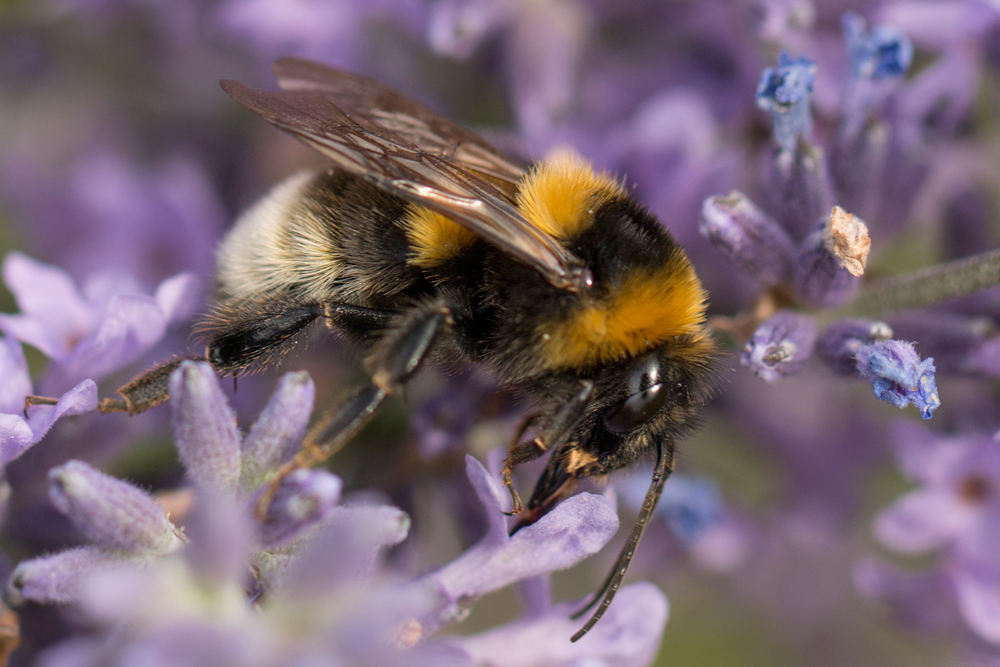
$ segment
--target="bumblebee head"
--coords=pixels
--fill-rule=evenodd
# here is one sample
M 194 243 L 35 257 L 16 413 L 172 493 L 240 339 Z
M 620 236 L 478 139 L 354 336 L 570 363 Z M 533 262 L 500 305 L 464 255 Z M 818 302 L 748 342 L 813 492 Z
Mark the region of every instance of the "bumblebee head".
M 604 474 L 628 465 L 652 450 L 656 439 L 672 439 L 687 432 L 697 424 L 699 409 L 709 398 L 713 389 L 711 366 L 714 349 L 711 341 L 706 334 L 677 336 L 625 362 L 608 368 L 595 379 L 595 395 L 590 417 L 581 424 L 576 441 L 580 449 L 596 457 L 585 476 Z

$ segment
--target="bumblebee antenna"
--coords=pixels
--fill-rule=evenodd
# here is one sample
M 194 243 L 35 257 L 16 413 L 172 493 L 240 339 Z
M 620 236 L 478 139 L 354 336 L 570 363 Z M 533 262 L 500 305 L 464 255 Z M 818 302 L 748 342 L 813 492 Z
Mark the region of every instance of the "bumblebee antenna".
M 660 440 L 657 444 L 657 461 L 653 474 L 651 484 L 646 494 L 635 525 L 613 568 L 600 588 L 596 591 L 587 604 L 571 617 L 577 620 L 600 600 L 600 605 L 582 628 L 572 636 L 571 641 L 576 642 L 589 632 L 600 619 L 610 605 L 620 586 L 637 546 L 658 503 L 665 483 L 673 468 L 673 443 L 668 440 Z

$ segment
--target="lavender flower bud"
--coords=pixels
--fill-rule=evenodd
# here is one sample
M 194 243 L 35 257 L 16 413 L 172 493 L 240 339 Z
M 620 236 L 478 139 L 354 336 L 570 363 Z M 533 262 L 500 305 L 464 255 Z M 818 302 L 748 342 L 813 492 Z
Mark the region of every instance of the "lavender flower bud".
M 901 78 L 909 68 L 913 57 L 913 46 L 908 37 L 895 27 L 887 25 L 877 25 L 868 32 L 865 20 L 854 12 L 848 12 L 843 15 L 842 23 L 845 42 L 855 77 L 860 78 L 880 80 Z
M 235 491 L 239 479 L 241 464 L 240 439 L 235 418 L 222 392 L 212 367 L 204 362 L 185 361 L 172 374 L 170 380 L 176 446 L 181 460 L 189 476 L 200 486 L 210 486 Z
M 261 540 L 263 548 L 273 548 L 289 542 L 301 536 L 310 529 L 323 523 L 339 500 L 343 483 L 339 477 L 326 471 L 301 469 L 295 471 L 285 478 L 269 506 L 261 531 Z
M 740 363 L 768 382 L 773 382 L 786 375 L 797 372 L 802 369 L 811 355 L 815 343 L 817 330 L 816 322 L 812 317 L 787 311 L 781 311 L 762 324 L 748 341 L 741 356 Z
M 857 353 L 857 369 L 871 384 L 876 398 L 889 402 L 902 409 L 911 403 L 920 410 L 923 419 L 930 419 L 933 413 L 940 405 L 940 400 L 937 392 L 933 359 L 920 360 L 912 343 L 897 340 L 877 341 L 869 346 L 861 346 Z
M 776 149 L 768 156 L 763 177 L 769 205 L 777 221 L 796 239 L 801 239 L 811 231 L 815 222 L 829 211 L 833 203 L 833 190 L 823 149 L 803 138 L 797 142 L 793 151 Z
M 7 586 L 7 594 L 12 603 L 17 604 L 27 600 L 43 603 L 55 603 L 62 604 L 74 602 L 78 598 L 80 584 L 84 577 L 98 570 L 113 567 L 123 562 L 122 558 L 114 555 L 98 547 L 86 546 L 61 552 L 53 555 L 36 558 L 20 562 L 12 574 Z
M 868 345 L 876 341 L 889 340 L 893 335 L 893 331 L 886 323 L 859 319 L 837 320 L 820 335 L 816 348 L 818 357 L 836 372 L 842 375 L 853 375 L 857 370 L 856 354 L 862 345 Z
M 801 300 L 811 306 L 822 308 L 833 308 L 844 304 L 852 298 L 859 284 L 859 279 L 842 266 L 840 260 L 828 249 L 824 238 L 826 234 L 825 230 L 817 230 L 808 236 L 801 247 L 795 270 L 795 282 L 798 295 Z
M 795 253 L 794 243 L 783 228 L 760 209 L 742 192 L 734 190 L 727 195 L 709 197 L 703 203 L 699 226 L 699 232 L 715 246 L 763 285 L 769 286 L 791 280 Z
M 266 474 L 290 458 L 299 447 L 312 413 L 315 390 L 313 382 L 307 372 L 301 371 L 285 375 L 243 443 L 242 456 L 241 487 L 245 491 L 250 491 L 263 483 Z
M 50 484 L 49 497 L 54 506 L 71 520 L 74 526 L 89 539 L 107 548 L 137 554 L 165 554 L 180 547 L 180 541 L 163 508 L 144 492 L 130 484 L 99 471 L 80 461 L 73 460 L 49 471 L 48 477 Z
M 815 62 L 805 57 L 793 58 L 784 50 L 780 55 L 777 67 L 769 67 L 764 69 L 757 88 L 756 99 L 758 107 L 770 113 L 774 124 L 773 138 L 783 151 L 792 152 L 795 148 L 798 137 L 808 135 L 811 128 L 811 118 L 809 110 L 809 104 L 814 83 L 816 67 Z

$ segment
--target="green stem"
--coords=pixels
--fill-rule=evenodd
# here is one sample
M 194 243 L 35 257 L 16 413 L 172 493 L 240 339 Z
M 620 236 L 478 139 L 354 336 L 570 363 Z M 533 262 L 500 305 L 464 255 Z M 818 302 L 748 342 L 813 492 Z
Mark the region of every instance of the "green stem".
M 925 307 L 950 299 L 970 294 L 981 290 L 1000 285 L 1000 249 L 880 280 L 863 287 L 852 302 L 835 313 L 834 317 L 864 317 L 881 318 L 896 312 Z

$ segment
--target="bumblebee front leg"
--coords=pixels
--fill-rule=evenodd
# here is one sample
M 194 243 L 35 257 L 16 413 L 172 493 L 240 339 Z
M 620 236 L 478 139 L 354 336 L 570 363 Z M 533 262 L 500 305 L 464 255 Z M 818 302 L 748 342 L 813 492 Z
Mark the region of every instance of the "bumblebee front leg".
M 593 390 L 593 383 L 589 381 L 582 381 L 579 390 L 558 412 L 541 435 L 527 442 L 517 444 L 511 448 L 505 461 L 502 472 L 502 482 L 511 495 L 512 509 L 508 515 L 518 515 L 524 510 L 519 496 L 512 482 L 512 471 L 518 465 L 535 460 L 551 449 L 559 449 L 566 443 L 588 406 Z M 532 423 L 529 419 L 517 433 L 517 441 Z
M 388 329 L 374 349 L 368 363 L 372 381 L 355 390 L 336 408 L 326 413 L 308 432 L 297 455 L 279 469 L 262 494 L 256 509 L 258 516 L 264 516 L 274 494 L 284 478 L 296 469 L 318 465 L 338 451 L 364 426 L 369 422 L 386 397 L 399 389 L 418 371 L 444 333 L 454 325 L 451 310 L 441 302 L 429 302 L 400 315 L 396 324 Z

